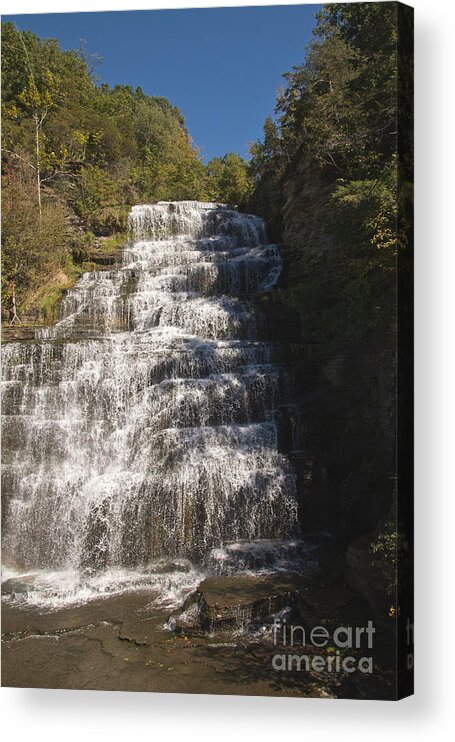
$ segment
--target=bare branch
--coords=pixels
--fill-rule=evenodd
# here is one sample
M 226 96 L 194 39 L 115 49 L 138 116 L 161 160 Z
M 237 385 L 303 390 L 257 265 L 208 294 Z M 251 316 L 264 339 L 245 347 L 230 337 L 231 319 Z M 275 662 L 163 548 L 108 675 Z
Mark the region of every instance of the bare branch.
M 2 151 L 7 153 L 19 159 L 30 167 L 34 170 L 36 171 L 36 167 L 31 163 L 20 155 L 15 152 L 3 147 Z
M 60 175 L 62 175 L 76 178 L 81 176 L 74 173 L 68 171 L 61 170 L 57 171 L 56 171 L 50 175 L 40 180 L 41 184 L 53 179 L 54 178 Z

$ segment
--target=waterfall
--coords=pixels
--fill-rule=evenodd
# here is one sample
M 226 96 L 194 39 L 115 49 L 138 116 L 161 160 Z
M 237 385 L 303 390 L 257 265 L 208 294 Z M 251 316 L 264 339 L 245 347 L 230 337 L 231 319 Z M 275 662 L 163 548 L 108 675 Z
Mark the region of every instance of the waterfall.
M 134 206 L 129 217 L 129 237 L 118 269 L 85 273 L 60 302 L 58 323 L 37 333 L 34 341 L 9 343 L 3 351 L 3 559 L 9 574 L 34 575 L 28 598 L 35 600 L 81 599 L 125 586 L 151 584 L 173 590 L 179 579 L 187 589 L 206 570 L 228 558 L 230 572 L 236 552 L 241 551 L 240 569 L 248 568 L 248 543 L 257 566 L 259 543 L 269 563 L 278 542 L 291 543 L 298 531 L 294 474 L 286 457 L 277 451 L 276 407 L 287 379 L 277 363 L 255 295 L 273 286 L 282 268 L 279 247 L 267 243 L 263 220 L 217 204 L 192 202 Z

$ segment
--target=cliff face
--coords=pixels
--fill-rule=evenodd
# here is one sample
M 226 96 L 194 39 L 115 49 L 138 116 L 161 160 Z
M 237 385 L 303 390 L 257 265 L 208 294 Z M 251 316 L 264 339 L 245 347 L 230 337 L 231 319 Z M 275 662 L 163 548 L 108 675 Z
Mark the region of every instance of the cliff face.
M 291 172 L 285 181 L 284 188 L 285 202 L 282 210 L 284 226 L 284 238 L 287 260 L 284 268 L 290 270 L 293 263 L 301 261 L 305 257 L 316 259 L 336 247 L 336 243 L 328 227 L 328 217 L 324 218 L 329 209 L 329 204 L 334 185 L 334 175 L 332 171 L 320 167 L 315 161 L 302 156 L 297 159 Z M 293 273 L 293 279 L 305 276 Z
M 287 339 L 287 361 L 295 379 L 296 406 L 304 455 L 301 462 L 294 462 L 299 473 L 302 507 L 302 524 L 305 531 L 328 529 L 347 543 L 373 531 L 390 510 L 394 485 L 395 375 L 395 356 L 393 308 L 394 278 L 392 273 L 385 288 L 390 297 L 371 297 L 371 313 L 363 306 L 347 305 L 350 282 L 358 280 L 347 261 L 330 202 L 337 174 L 300 158 L 285 184 L 285 203 L 283 211 L 284 268 L 275 306 L 283 319 L 282 333 Z M 377 303 L 382 304 L 380 322 L 374 318 Z M 294 312 L 295 322 L 289 323 L 288 314 Z

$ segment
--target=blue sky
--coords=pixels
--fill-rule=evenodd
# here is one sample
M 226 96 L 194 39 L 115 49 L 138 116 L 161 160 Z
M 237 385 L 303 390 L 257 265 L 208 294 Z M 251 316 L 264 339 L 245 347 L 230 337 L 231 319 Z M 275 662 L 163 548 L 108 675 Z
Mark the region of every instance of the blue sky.
M 199 9 L 79 13 L 3 16 L 2 20 L 13 20 L 20 29 L 30 29 L 39 36 L 57 38 L 64 49 L 79 48 L 81 39 L 85 39 L 87 52 L 100 54 L 104 61 L 97 71 L 101 81 L 141 86 L 145 93 L 164 96 L 181 109 L 195 144 L 200 147 L 205 160 L 234 151 L 246 157 L 249 143 L 260 137 L 265 117 L 273 111 L 277 88 L 283 82 L 282 74 L 303 61 L 306 45 L 311 37 L 318 5 Z

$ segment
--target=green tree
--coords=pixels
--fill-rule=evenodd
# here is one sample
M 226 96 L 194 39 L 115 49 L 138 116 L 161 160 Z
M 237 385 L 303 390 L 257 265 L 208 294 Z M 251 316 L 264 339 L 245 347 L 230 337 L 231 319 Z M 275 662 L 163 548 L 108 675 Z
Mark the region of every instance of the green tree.
M 63 267 L 67 258 L 66 243 L 67 238 L 64 207 L 59 203 L 46 200 L 39 211 L 38 203 L 34 195 L 35 185 L 29 169 L 20 165 L 3 177 L 2 186 L 2 286 L 3 306 L 11 324 L 20 322 L 20 307 L 27 298 L 28 292 L 32 292 Z
M 207 166 L 207 173 L 209 181 L 209 192 L 212 200 L 226 203 L 240 205 L 245 204 L 252 191 L 253 184 L 252 178 L 248 164 L 244 159 L 235 153 L 231 152 L 222 157 L 216 157 L 210 160 Z
M 4 314 L 10 315 L 14 293 L 17 317 L 22 307 L 28 306 L 41 281 L 53 280 L 51 274 L 63 270 L 72 275 L 71 261 L 81 262 L 81 254 L 89 255 L 88 240 L 124 231 L 128 208 L 134 203 L 185 199 L 220 200 L 243 205 L 251 190 L 252 177 L 248 163 L 233 152 L 206 167 L 188 132 L 182 112 L 164 97 L 146 95 L 142 89 L 124 85 L 99 84 L 94 74 L 100 59 L 86 54 L 85 49 L 63 51 L 55 39 L 41 39 L 29 31 L 19 31 L 11 22 L 2 23 L 2 169 L 5 203 L 10 204 L 16 199 L 17 207 L 24 210 L 27 251 L 23 251 L 19 240 L 20 220 L 7 205 L 6 254 L 4 265 Z M 53 208 L 59 215 L 59 223 L 67 226 L 62 257 L 61 233 L 53 227 L 49 230 L 53 237 L 43 240 L 51 260 L 46 262 L 34 237 L 44 239 L 39 221 L 47 222 Z M 82 254 L 72 226 L 84 233 Z M 30 171 L 26 178 L 23 169 Z
M 276 229 L 281 229 L 286 188 L 299 171 L 309 168 L 322 173 L 325 183 L 333 182 L 333 190 L 329 215 L 333 217 L 333 225 L 351 246 L 351 254 L 354 245 L 388 246 L 393 251 L 396 216 L 396 166 L 394 158 L 397 149 L 396 132 L 396 84 L 397 80 L 396 15 L 394 3 L 379 4 L 363 3 L 356 5 L 336 3 L 324 6 L 318 15 L 313 39 L 307 47 L 305 61 L 284 75 L 285 85 L 279 92 L 276 103 L 276 122 L 269 116 L 265 122 L 263 141 L 253 143 L 251 167 L 257 181 L 250 202 L 252 208 L 271 217 Z

